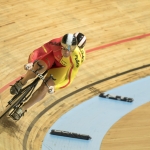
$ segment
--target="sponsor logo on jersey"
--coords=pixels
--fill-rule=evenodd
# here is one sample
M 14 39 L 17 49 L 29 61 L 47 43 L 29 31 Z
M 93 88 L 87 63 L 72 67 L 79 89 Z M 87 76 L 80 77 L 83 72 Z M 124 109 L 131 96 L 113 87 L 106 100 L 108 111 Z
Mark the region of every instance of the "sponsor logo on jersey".
M 60 62 L 63 66 L 67 66 L 67 62 L 63 60 L 63 57 L 60 61 Z
M 76 66 L 78 69 L 79 65 L 80 61 L 79 62 L 78 55 L 75 55 Z
M 85 58 L 84 59 L 85 55 L 84 57 L 84 51 L 82 49 L 80 50 L 82 57 L 81 63 L 82 62 L 83 62 Z

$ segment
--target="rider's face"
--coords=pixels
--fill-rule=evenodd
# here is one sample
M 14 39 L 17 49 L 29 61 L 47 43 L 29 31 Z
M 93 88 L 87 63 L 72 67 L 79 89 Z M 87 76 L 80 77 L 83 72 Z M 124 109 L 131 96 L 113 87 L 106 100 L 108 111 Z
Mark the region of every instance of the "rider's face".
M 70 51 L 66 50 L 62 47 L 62 53 L 63 57 L 69 57 L 71 53 Z
M 65 43 L 61 43 L 62 48 L 61 46 L 62 51 L 62 55 L 65 57 L 69 57 L 71 55 L 71 51 L 72 52 L 75 50 L 76 46 L 77 45 L 72 45 L 72 46 L 64 44 Z

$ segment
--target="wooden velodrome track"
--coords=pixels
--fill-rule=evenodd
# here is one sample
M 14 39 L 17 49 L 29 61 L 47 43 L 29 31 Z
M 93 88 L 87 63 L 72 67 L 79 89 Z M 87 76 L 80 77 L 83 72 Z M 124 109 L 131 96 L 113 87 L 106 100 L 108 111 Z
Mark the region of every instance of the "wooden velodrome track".
M 11 97 L 9 93 L 9 89 L 7 85 L 25 73 L 22 66 L 27 63 L 28 55 L 36 48 L 53 38 L 62 36 L 66 33 L 73 33 L 79 31 L 84 33 L 87 38 L 87 43 L 86 47 L 87 53 L 87 58 L 72 85 L 66 89 L 58 91 L 53 95 L 48 94 L 44 99 L 29 110 L 28 112 L 20 121 L 16 122 L 6 118 L 2 119 L 0 123 L 0 150 L 40 150 L 44 136 L 48 130 L 63 114 L 79 104 L 100 93 L 100 92 L 109 90 L 118 86 L 150 75 L 150 48 L 149 44 L 150 38 L 150 1 L 148 0 L 88 0 L 57 0 L 19 0 L 0 0 L 0 86 L 1 90 L 0 97 L 0 111 L 2 111 Z M 150 102 L 130 112 L 116 123 L 108 132 L 104 138 L 100 150 L 146 150 L 150 149 Z M 126 128 L 120 128 L 125 125 L 126 123 Z

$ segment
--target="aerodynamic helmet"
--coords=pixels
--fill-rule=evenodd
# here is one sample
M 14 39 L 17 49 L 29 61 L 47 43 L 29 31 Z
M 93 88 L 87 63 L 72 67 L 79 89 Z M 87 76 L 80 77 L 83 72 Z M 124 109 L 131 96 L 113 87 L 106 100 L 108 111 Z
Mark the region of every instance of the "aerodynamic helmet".
M 76 49 L 77 44 L 77 40 L 74 34 L 72 34 L 68 33 L 70 34 L 65 34 L 62 38 L 61 44 L 64 50 L 73 51 L 74 51 L 75 47 Z
M 86 39 L 85 35 L 79 32 L 78 32 L 74 34 L 77 39 L 77 45 L 79 48 L 83 48 L 84 47 L 86 43 Z

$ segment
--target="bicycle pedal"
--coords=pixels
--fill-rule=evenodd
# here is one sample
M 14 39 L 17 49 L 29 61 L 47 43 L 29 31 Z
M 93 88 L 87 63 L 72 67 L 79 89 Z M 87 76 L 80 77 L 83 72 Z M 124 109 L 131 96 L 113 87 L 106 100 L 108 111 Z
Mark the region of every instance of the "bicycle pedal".
M 20 119 L 17 120 L 16 117 L 15 119 L 13 115 L 9 114 L 9 117 L 14 120 L 17 121 Z
M 14 112 L 14 113 L 9 114 L 9 115 L 12 119 L 16 121 L 20 120 L 20 118 L 24 115 L 19 116 L 18 114 Z

